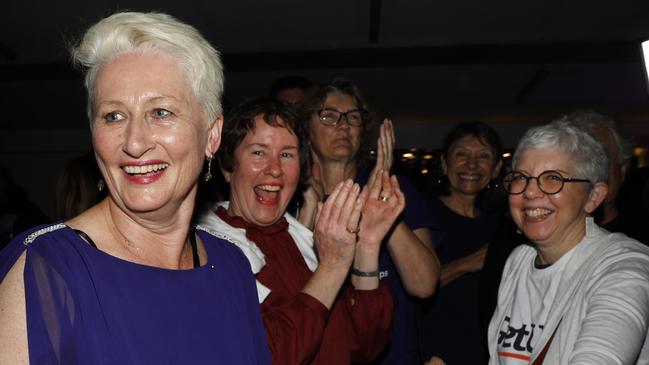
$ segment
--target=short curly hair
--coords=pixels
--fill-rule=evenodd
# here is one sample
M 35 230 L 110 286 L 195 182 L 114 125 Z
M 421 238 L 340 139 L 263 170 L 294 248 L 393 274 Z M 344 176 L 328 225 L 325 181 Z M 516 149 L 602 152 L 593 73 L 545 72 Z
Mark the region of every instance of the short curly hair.
M 221 144 L 217 156 L 221 169 L 227 172 L 232 172 L 236 163 L 234 153 L 248 133 L 255 129 L 255 119 L 260 116 L 268 125 L 279 128 L 286 128 L 297 137 L 299 146 L 300 183 L 303 187 L 308 179 L 310 160 L 306 133 L 293 108 L 285 102 L 267 97 L 248 99 L 236 107 L 226 116 L 223 126 Z
M 563 117 L 548 124 L 529 129 L 520 140 L 512 160 L 512 165 L 515 170 L 521 153 L 528 150 L 543 149 L 557 149 L 570 156 L 570 160 L 579 178 L 591 180 L 591 186 L 598 182 L 607 182 L 609 172 L 609 156 L 604 146 L 600 143 L 585 130 L 572 122 L 568 116 Z

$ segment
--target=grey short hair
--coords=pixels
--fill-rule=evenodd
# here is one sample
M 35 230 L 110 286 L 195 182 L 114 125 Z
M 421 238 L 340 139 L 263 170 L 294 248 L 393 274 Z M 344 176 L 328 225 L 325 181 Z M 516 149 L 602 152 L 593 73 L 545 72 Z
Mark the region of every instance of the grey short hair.
M 201 105 L 204 116 L 210 124 L 222 111 L 221 99 L 224 81 L 223 68 L 218 51 L 207 42 L 194 27 L 181 22 L 169 15 L 162 13 L 154 13 L 123 12 L 114 14 L 97 22 L 87 30 L 79 44 L 71 49 L 71 54 L 74 65 L 83 67 L 85 74 L 85 84 L 88 94 L 88 116 L 92 122 L 94 106 L 94 91 L 97 74 L 104 64 L 122 54 L 142 52 L 162 54 L 174 60 L 184 72 L 189 86 Z
M 557 149 L 569 155 L 578 176 L 573 177 L 588 179 L 593 183 L 608 181 L 609 165 L 609 156 L 604 146 L 600 143 L 585 130 L 570 122 L 569 118 L 565 116 L 560 119 L 546 125 L 531 128 L 522 136 L 512 160 L 512 165 L 515 170 L 521 153 L 528 150 L 543 149 Z
M 585 110 L 572 113 L 567 118 L 578 126 L 589 131 L 596 128 L 603 128 L 609 130 L 613 136 L 617 147 L 618 155 L 618 162 L 621 163 L 630 159 L 633 155 L 633 149 L 634 145 L 632 141 L 625 136 L 622 132 L 619 124 L 609 117 L 590 110 Z

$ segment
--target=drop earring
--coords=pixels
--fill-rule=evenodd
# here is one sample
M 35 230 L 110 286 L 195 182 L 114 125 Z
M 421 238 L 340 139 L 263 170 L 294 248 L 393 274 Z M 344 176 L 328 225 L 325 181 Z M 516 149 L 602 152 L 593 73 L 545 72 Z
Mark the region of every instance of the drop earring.
M 596 225 L 592 216 L 587 216 L 585 219 L 585 233 L 586 237 L 592 237 L 595 233 L 595 227 Z
M 204 178 L 205 182 L 209 182 L 212 178 L 211 169 L 211 164 L 213 157 L 213 155 L 211 155 L 206 159 L 208 160 L 208 164 L 206 174 L 205 172 Z
M 100 178 L 97 183 L 97 188 L 99 192 L 103 191 L 105 187 L 105 181 L 101 178 Z

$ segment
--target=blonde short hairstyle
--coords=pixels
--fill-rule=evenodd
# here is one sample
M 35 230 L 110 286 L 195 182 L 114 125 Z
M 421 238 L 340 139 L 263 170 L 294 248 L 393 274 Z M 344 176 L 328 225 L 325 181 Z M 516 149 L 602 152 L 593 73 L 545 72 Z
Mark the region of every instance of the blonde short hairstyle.
M 140 52 L 161 54 L 174 60 L 184 72 L 189 86 L 201 105 L 204 116 L 210 124 L 222 112 L 221 97 L 223 92 L 224 82 L 223 68 L 218 51 L 207 42 L 195 28 L 178 20 L 167 14 L 157 13 L 122 12 L 114 14 L 101 20 L 89 28 L 78 45 L 72 48 L 71 54 L 74 64 L 83 68 L 85 75 L 85 84 L 88 94 L 88 104 L 87 109 L 88 117 L 93 121 L 95 85 L 97 75 L 102 66 L 119 55 Z

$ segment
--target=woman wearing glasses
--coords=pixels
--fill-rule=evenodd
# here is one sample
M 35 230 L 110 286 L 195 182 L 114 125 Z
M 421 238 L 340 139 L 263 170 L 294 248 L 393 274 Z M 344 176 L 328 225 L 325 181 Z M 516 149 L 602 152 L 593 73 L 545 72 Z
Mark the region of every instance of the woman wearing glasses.
M 605 198 L 609 159 L 603 146 L 568 120 L 564 119 L 547 125 L 531 129 L 522 138 L 513 159 L 513 171 L 504 178 L 504 186 L 508 193 L 511 214 L 516 224 L 532 243 L 516 248 L 507 262 L 499 291 L 497 308 L 489 327 L 490 364 L 519 364 L 523 361 L 532 364 L 647 364 L 649 360 L 649 249 L 623 234 L 611 233 L 595 225 L 590 215 Z
M 341 181 L 353 178 L 358 184 L 372 186 L 372 179 L 382 170 L 389 170 L 392 163 L 392 150 L 394 139 L 391 121 L 385 120 L 381 126 L 377 149 L 377 162 L 372 172 L 367 173 L 370 144 L 371 125 L 367 115 L 367 105 L 358 87 L 345 79 L 338 78 L 313 90 L 300 105 L 301 118 L 308 127 L 313 161 L 309 188 L 303 194 L 303 203 L 299 212 L 300 221 L 311 228 L 317 204 L 328 196 Z M 402 219 L 398 219 L 383 242 L 379 258 L 379 265 L 375 273 L 391 290 L 394 302 L 393 322 L 391 340 L 386 350 L 379 358 L 379 363 L 412 364 L 421 364 L 417 351 L 414 313 L 407 294 L 424 299 L 432 294 L 439 276 L 439 264 L 433 249 L 430 228 L 432 219 L 427 208 L 412 185 L 407 180 L 399 178 L 399 185 L 405 196 L 406 204 Z

